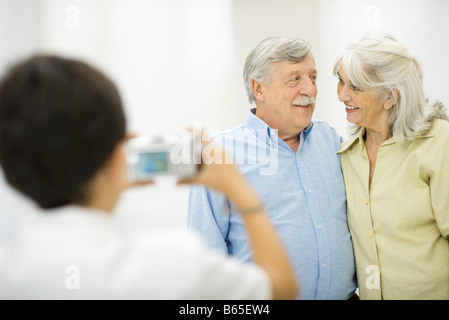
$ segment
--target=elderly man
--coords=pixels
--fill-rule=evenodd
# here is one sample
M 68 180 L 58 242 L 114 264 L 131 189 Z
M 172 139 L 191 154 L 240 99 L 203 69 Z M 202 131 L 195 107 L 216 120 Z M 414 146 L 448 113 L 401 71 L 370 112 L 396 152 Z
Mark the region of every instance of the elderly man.
M 244 68 L 245 86 L 250 102 L 256 104 L 256 108 L 249 111 L 246 121 L 239 126 L 216 136 L 212 141 L 232 150 L 234 160 L 251 185 L 256 189 L 265 206 L 287 249 L 301 284 L 301 294 L 298 299 L 353 299 L 356 288 L 355 268 L 352 244 L 347 224 L 345 191 L 338 154 L 341 138 L 335 130 L 322 121 L 312 120 L 317 92 L 317 72 L 309 43 L 299 38 L 272 37 L 262 41 L 248 56 Z M 210 245 L 244 261 L 252 260 L 251 247 L 240 216 L 235 211 L 235 205 L 223 196 L 204 187 L 196 186 L 191 188 L 188 221 L 189 228 L 199 231 Z

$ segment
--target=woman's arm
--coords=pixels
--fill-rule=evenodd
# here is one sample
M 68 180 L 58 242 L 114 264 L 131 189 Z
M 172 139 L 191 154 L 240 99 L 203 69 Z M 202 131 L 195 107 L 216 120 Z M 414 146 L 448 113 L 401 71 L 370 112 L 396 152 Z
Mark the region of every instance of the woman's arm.
M 192 183 L 202 184 L 214 189 L 225 194 L 232 201 L 233 201 L 241 213 L 244 222 L 247 229 L 254 256 L 254 262 L 264 269 L 270 280 L 272 288 L 272 295 L 273 299 L 293 299 L 297 298 L 298 286 L 295 274 L 283 245 L 268 217 L 259 198 L 249 185 L 245 179 L 239 172 L 235 166 L 224 160 L 226 156 L 223 149 L 217 150 L 223 154 L 221 163 L 217 163 L 203 164 L 196 178 L 190 181 L 185 181 L 182 183 Z

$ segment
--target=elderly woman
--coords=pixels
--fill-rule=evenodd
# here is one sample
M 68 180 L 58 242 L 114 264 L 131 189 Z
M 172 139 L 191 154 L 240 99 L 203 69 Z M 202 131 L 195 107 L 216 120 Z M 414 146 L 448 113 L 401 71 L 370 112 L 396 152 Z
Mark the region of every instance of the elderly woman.
M 337 61 L 334 70 L 339 79 L 337 92 L 340 100 L 346 106 L 347 120 L 355 126 L 352 137 L 343 143 L 340 150 L 342 166 L 346 186 L 348 209 L 348 221 L 353 240 L 361 299 L 449 299 L 449 124 L 445 109 L 440 102 L 430 106 L 424 96 L 422 85 L 422 72 L 418 61 L 399 43 L 392 36 L 379 34 L 369 34 L 351 43 Z

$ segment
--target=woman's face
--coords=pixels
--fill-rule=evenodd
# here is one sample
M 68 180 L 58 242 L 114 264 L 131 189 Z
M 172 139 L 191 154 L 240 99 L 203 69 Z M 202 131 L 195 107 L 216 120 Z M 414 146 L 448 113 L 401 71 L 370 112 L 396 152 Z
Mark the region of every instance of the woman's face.
M 368 129 L 379 130 L 388 126 L 389 108 L 386 107 L 386 102 L 384 97 L 379 97 L 375 88 L 361 89 L 353 86 L 341 67 L 338 72 L 339 79 L 337 91 L 339 99 L 342 102 L 346 105 L 347 119 L 348 121 L 357 125 Z

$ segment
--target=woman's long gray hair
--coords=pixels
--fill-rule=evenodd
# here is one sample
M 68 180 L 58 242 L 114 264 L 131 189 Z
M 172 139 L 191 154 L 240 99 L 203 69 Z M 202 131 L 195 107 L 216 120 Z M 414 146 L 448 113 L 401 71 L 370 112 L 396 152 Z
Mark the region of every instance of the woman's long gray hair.
M 429 131 L 431 127 L 433 119 L 438 118 L 449 120 L 446 109 L 440 101 L 430 106 L 424 95 L 422 80 L 422 69 L 417 59 L 409 54 L 404 46 L 398 42 L 391 35 L 374 33 L 367 33 L 361 38 L 350 43 L 337 61 L 334 68 L 335 76 L 341 67 L 354 86 L 362 88 L 376 88 L 379 97 L 390 91 L 394 94 L 396 89 L 399 95 L 396 105 L 390 110 L 389 123 L 390 129 L 396 142 L 401 143 L 413 140 Z M 360 126 L 355 126 L 353 134 L 360 130 Z

